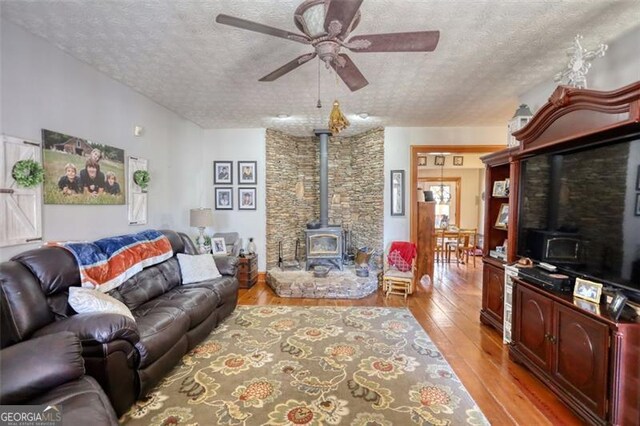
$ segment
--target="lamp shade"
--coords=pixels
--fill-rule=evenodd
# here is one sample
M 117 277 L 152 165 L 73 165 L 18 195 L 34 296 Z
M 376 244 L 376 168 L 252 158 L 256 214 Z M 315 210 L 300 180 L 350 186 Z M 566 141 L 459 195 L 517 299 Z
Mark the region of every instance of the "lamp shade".
M 202 227 L 202 228 L 213 225 L 213 216 L 211 208 L 200 208 L 198 209 L 190 209 L 190 226 L 193 227 Z

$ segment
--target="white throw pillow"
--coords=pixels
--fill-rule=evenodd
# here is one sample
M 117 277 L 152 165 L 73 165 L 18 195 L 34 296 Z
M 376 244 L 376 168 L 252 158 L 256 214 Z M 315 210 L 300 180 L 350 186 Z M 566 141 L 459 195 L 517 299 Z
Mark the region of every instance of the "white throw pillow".
M 78 313 L 114 313 L 123 315 L 128 317 L 135 321 L 134 317 L 129 309 L 126 305 L 109 295 L 93 289 L 78 287 L 69 287 L 69 291 L 68 304 Z
M 221 277 L 221 275 L 217 268 L 213 257 L 211 254 L 189 255 L 178 253 L 177 256 L 180 267 L 182 279 L 182 284 L 187 284 L 209 280 Z

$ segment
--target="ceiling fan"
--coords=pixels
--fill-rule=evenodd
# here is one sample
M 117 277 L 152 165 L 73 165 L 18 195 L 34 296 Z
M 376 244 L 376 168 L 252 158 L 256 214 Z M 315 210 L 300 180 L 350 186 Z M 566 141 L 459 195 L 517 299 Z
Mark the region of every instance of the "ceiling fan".
M 327 67 L 331 66 L 352 91 L 360 90 L 369 83 L 347 54 L 339 52 L 344 48 L 356 53 L 381 52 L 429 52 L 435 49 L 439 40 L 439 31 L 423 31 L 381 34 L 358 35 L 345 40 L 360 22 L 360 6 L 363 0 L 306 0 L 295 10 L 294 19 L 296 27 L 305 34 L 298 34 L 228 15 L 220 14 L 216 17 L 216 22 L 222 24 L 270 35 L 313 46 L 315 52 L 302 55 L 263 77 L 258 81 L 273 81 L 313 59 L 317 56 L 325 63 Z

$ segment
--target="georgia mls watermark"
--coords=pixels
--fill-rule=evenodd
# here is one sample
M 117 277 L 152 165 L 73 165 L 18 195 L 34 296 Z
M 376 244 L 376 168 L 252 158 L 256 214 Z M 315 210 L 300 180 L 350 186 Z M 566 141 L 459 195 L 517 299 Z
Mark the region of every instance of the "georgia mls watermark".
M 62 426 L 62 405 L 0 405 L 0 426 Z

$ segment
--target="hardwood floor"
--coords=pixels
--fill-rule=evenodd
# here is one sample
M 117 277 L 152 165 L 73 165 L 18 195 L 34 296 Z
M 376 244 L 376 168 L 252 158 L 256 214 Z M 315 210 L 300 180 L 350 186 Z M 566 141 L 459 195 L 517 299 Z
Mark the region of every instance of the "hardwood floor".
M 427 286 L 418 286 L 417 291 L 405 302 L 401 296 L 391 296 L 386 300 L 380 291 L 366 298 L 355 300 L 333 299 L 310 299 L 280 298 L 264 283 L 259 283 L 249 290 L 240 290 L 239 304 L 246 305 L 350 306 L 389 306 L 396 307 L 407 306 L 443 354 L 490 422 L 495 425 L 578 425 L 582 423 L 540 382 L 525 369 L 509 360 L 507 347 L 502 343 L 502 337 L 493 329 L 480 324 L 482 266 L 479 261 L 477 267 L 452 264 L 435 264 L 434 282 Z

